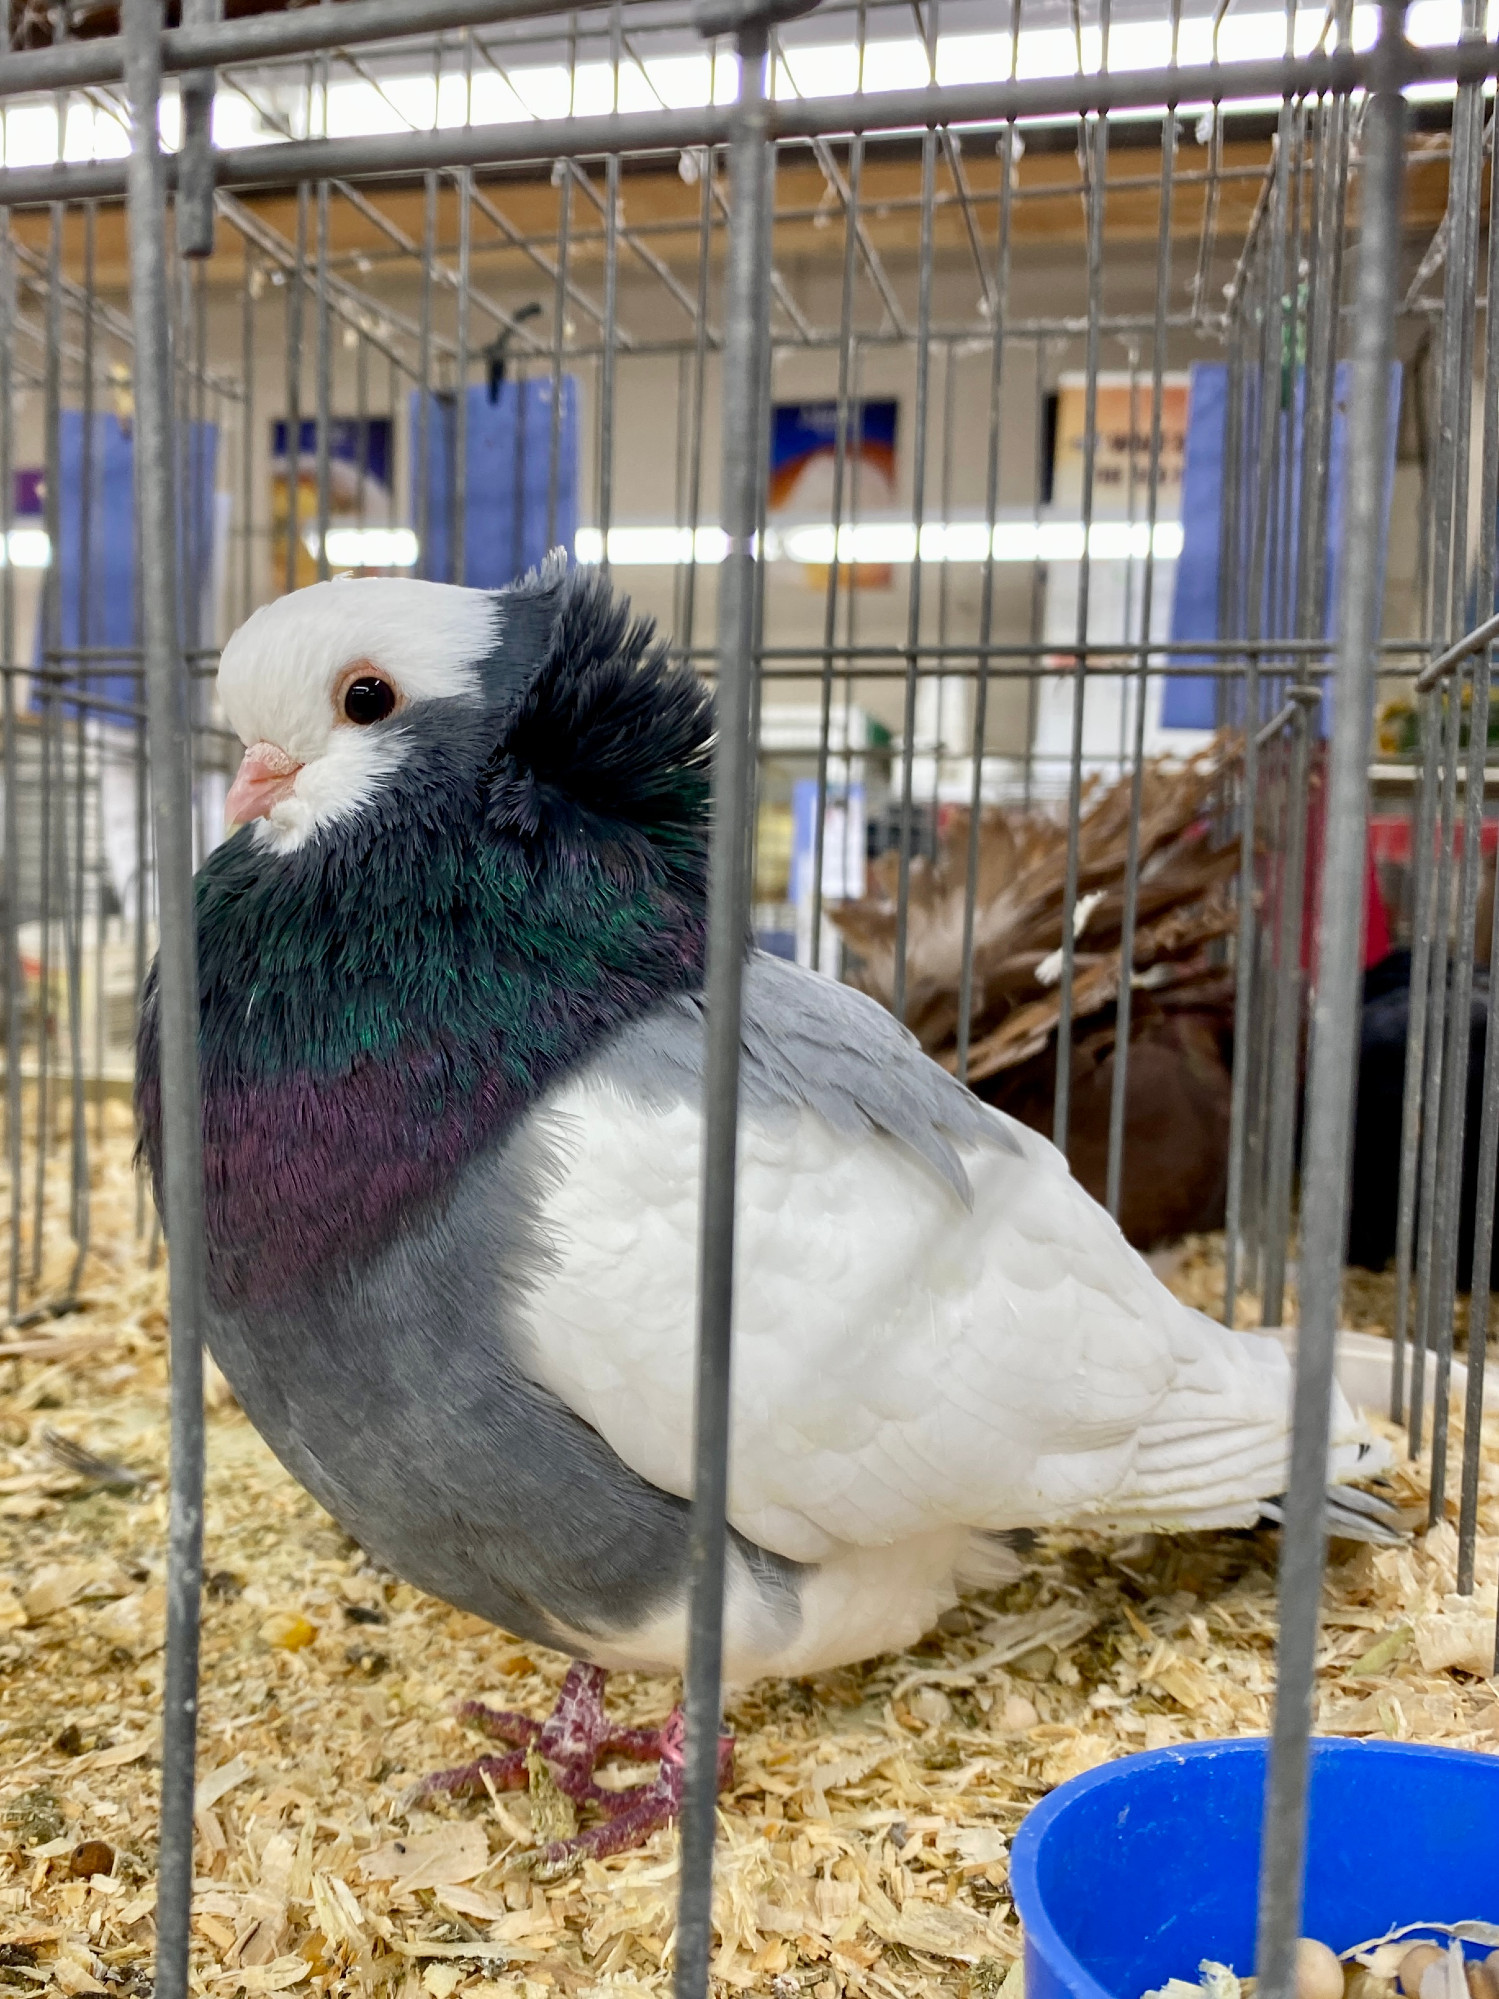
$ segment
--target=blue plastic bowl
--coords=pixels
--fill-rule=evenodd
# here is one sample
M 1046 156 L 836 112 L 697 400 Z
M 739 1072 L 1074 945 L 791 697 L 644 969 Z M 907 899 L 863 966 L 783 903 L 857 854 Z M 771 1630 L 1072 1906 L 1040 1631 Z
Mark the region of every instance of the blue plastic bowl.
M 1059 1787 L 1029 1814 L 1014 1840 L 1010 1882 L 1026 1936 L 1026 1999 L 1138 1999 L 1173 1976 L 1194 1980 L 1202 1958 L 1217 1960 L 1245 1975 L 1253 1969 L 1266 1742 L 1248 1739 L 1185 1745 L 1136 1755 L 1099 1767 Z M 1314 1741 L 1304 1931 L 1340 1951 L 1397 1925 L 1499 1919 L 1499 1757 L 1410 1744 L 1340 1740 Z

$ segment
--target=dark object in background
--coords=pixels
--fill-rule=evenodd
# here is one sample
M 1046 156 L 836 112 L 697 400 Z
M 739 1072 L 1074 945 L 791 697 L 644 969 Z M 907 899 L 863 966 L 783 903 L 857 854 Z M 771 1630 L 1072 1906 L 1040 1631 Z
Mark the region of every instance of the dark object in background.
M 1406 1048 L 1409 1035 L 1411 954 L 1404 948 L 1394 951 L 1365 973 L 1350 1203 L 1347 1261 L 1364 1268 L 1381 1271 L 1395 1258 L 1401 1161 Z M 1468 1292 L 1473 1254 L 1488 989 L 1487 974 L 1475 972 L 1470 1018 L 1466 1108 L 1459 1217 L 1457 1289 Z
M 63 10 L 45 0 L 11 0 L 7 13 L 9 47 L 12 51 L 53 46 L 63 40 L 91 39 L 120 32 L 119 0 L 75 0 Z M 222 18 L 236 20 L 263 13 L 287 11 L 288 0 L 222 0 Z M 181 0 L 165 0 L 165 26 L 174 27 L 181 25 Z M 65 20 L 65 32 L 58 31 Z
M 972 928 L 972 1010 L 966 1073 L 972 1085 L 1043 1056 L 1053 1041 L 1061 1010 L 1060 963 L 1068 845 L 1066 820 L 1047 811 L 985 806 L 980 819 Z M 1144 767 L 1139 826 L 1139 888 L 1132 964 L 1137 992 L 1178 1004 L 1218 1004 L 1215 947 L 1237 927 L 1229 885 L 1237 866 L 1237 845 L 1212 837 L 1212 802 L 1236 758 L 1235 740 L 1224 734 L 1187 762 L 1153 758 Z M 913 852 L 909 868 L 903 1018 L 930 1056 L 956 1073 L 971 825 L 967 810 L 944 806 L 938 816 L 936 857 Z M 1114 1020 L 1119 987 L 1132 786 L 1127 778 L 1087 790 L 1080 817 L 1072 1004 L 1077 1035 Z M 899 871 L 898 853 L 885 851 L 870 861 L 866 896 L 828 910 L 847 947 L 846 980 L 890 1008 L 894 1003 Z
M 509 324 L 502 327 L 496 339 L 482 351 L 481 358 L 486 366 L 486 387 L 488 403 L 492 406 L 498 402 L 500 390 L 505 380 L 509 356 L 510 342 L 523 323 L 539 315 L 542 311 L 541 303 L 532 300 L 519 308 L 512 317 Z
M 1141 779 L 1137 918 L 1120 1224 L 1129 1242 L 1142 1251 L 1224 1223 L 1231 1085 L 1232 983 L 1217 964 L 1219 941 L 1232 935 L 1237 921 L 1229 885 L 1237 866 L 1237 845 L 1213 838 L 1212 802 L 1238 754 L 1235 739 L 1224 734 L 1192 760 L 1150 759 Z M 972 1023 L 965 1074 L 976 1094 L 1049 1137 L 1052 1128 L 1067 848 L 1067 822 L 1050 812 L 988 806 L 979 823 L 972 931 Z M 1089 787 L 1081 809 L 1068 1155 L 1074 1175 L 1100 1204 L 1105 1198 L 1132 790 L 1129 777 Z M 948 807 L 934 821 L 935 852 L 914 851 L 910 866 L 904 1017 L 928 1054 L 956 1073 L 970 832 L 968 811 Z M 892 1006 L 897 924 L 898 855 L 874 851 L 865 898 L 829 910 L 848 947 L 848 981 Z
M 1147 993 L 1136 994 L 1127 1077 L 1120 1225 L 1131 1245 L 1144 1252 L 1185 1235 L 1222 1228 L 1225 1216 L 1232 1080 L 1231 988 L 1219 1008 L 1152 1003 Z M 1112 1012 L 1107 1025 L 1080 1032 L 1073 1048 L 1069 1156 L 1073 1174 L 1097 1201 L 1105 1200 L 1115 1040 Z M 1043 1055 L 977 1083 L 976 1093 L 1032 1128 L 1051 1136 L 1056 1059 L 1054 1039 Z

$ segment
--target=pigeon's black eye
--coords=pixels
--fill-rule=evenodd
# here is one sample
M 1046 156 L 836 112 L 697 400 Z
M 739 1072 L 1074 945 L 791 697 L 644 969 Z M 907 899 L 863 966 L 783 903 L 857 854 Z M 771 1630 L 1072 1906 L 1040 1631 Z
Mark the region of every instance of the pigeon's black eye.
M 375 674 L 366 674 L 353 679 L 345 688 L 342 702 L 343 714 L 348 721 L 359 726 L 368 726 L 386 718 L 393 712 L 397 704 L 396 692 L 389 682 Z

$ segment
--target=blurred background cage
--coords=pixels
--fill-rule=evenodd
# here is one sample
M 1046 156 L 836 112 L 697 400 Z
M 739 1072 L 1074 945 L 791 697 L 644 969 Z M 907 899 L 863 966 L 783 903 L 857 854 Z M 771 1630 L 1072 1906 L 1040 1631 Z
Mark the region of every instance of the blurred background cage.
M 674 649 L 749 705 L 754 861 L 746 891 L 759 944 L 874 992 L 974 1089 L 1052 1135 L 1143 1251 L 1223 1229 L 1222 1312 L 1241 1325 L 1296 1323 L 1329 1359 L 1343 1251 L 1389 1280 L 1389 1406 L 1432 1459 L 1432 1520 L 1455 1516 L 1471 1591 L 1499 1115 L 1489 685 L 1499 514 L 1499 320 L 1489 316 L 1493 53 L 1475 0 L 1391 10 L 1176 0 L 862 0 L 695 19 L 669 0 L 588 9 L 385 0 L 162 23 L 149 6 L 12 4 L 0 83 L 0 580 L 8 1333 L 67 1309 L 87 1249 L 100 1157 L 123 1140 L 137 995 L 185 862 L 215 845 L 237 749 L 214 705 L 217 647 L 256 605 L 320 577 L 387 573 L 499 588 L 558 547 L 609 572 Z M 169 791 L 144 727 L 152 665 L 182 678 L 191 808 L 157 858 Z M 1287 1578 L 1286 1617 L 1316 1631 L 1315 1423 L 1296 1470 L 1303 1568 Z M 1285 1652 L 1280 1807 L 1293 1813 L 1311 1651 Z M 1467 1341 L 1465 1452 L 1447 1466 L 1455 1324 Z M 1309 1042 L 1313 1000 L 1330 1006 L 1323 1112 Z M 157 99 L 176 202 L 152 210 Z M 1298 1848 L 1265 1906 L 1289 1937 Z M 1309 1218 L 1302 1162 L 1332 1158 L 1323 1209 Z M 763 190 L 730 176 L 733 147 L 769 165 Z M 735 334 L 735 248 L 752 314 Z

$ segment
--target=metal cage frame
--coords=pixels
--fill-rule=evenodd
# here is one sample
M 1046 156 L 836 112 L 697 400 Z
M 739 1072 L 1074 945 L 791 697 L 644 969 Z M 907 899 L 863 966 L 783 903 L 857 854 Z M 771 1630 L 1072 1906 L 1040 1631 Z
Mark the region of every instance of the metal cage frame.
M 1080 874 L 1083 695 L 1090 673 L 1139 679 L 1209 655 L 1242 680 L 1241 884 L 1253 880 L 1262 783 L 1304 801 L 1313 711 L 1333 686 L 1319 936 L 1300 1180 L 1300 1331 L 1291 1473 L 1281 1560 L 1278 1677 L 1260 1903 L 1260 1974 L 1265 1999 L 1289 1999 L 1299 1930 L 1325 1487 L 1352 1118 L 1371 731 L 1378 674 L 1416 671 L 1425 758 L 1414 805 L 1415 919 L 1411 1053 L 1401 1185 L 1396 1415 L 1409 1415 L 1415 1450 L 1427 1416 L 1424 1354 L 1436 1360 L 1432 1518 L 1441 1517 L 1465 1072 L 1495 616 L 1465 630 L 1468 584 L 1493 601 L 1492 534 L 1473 572 L 1466 553 L 1485 89 L 1499 62 L 1472 0 L 1456 47 L 1416 50 L 1390 0 L 1371 48 L 1351 47 L 1351 9 L 1329 10 L 1337 46 L 1276 58 L 802 99 L 768 95 L 776 6 L 757 0 L 699 8 L 705 35 L 730 36 L 739 60 L 733 105 L 215 149 L 209 128 L 216 73 L 236 63 L 282 60 L 566 11 L 544 0 L 366 0 L 224 23 L 195 7 L 165 30 L 162 0 L 124 0 L 121 33 L 0 58 L 0 97 L 122 87 L 130 118 L 129 157 L 115 161 L 0 170 L 0 211 L 45 206 L 54 218 L 44 368 L 54 420 L 60 389 L 62 219 L 65 209 L 125 198 L 139 463 L 140 646 L 159 914 L 166 1229 L 171 1244 L 171 1505 L 157 1978 L 160 1999 L 187 1992 L 204 1450 L 201 1330 L 205 1308 L 196 974 L 192 915 L 196 689 L 213 656 L 180 619 L 176 431 L 181 419 L 167 197 L 175 196 L 176 243 L 182 257 L 208 251 L 237 191 L 298 191 L 298 229 L 288 299 L 328 273 L 328 190 L 386 175 L 425 176 L 427 280 L 415 332 L 429 358 L 437 177 L 481 168 L 601 162 L 605 175 L 601 367 L 619 355 L 615 314 L 621 159 L 722 148 L 729 161 L 728 260 L 722 334 L 722 528 L 713 646 L 685 648 L 713 672 L 719 692 L 707 982 L 708 1048 L 678 1999 L 707 1992 L 720 1704 L 739 1059 L 760 689 L 780 669 L 817 680 L 821 732 L 815 769 L 827 797 L 834 680 L 876 660 L 902 683 L 905 709 L 895 1010 L 903 1013 L 918 658 L 974 680 L 972 806 L 957 1070 L 968 1064 L 984 702 L 1007 674 L 1033 677 L 1044 647 L 999 641 L 991 630 L 1012 170 L 1022 120 L 1076 120 L 1087 232 L 1089 392 L 1096 394 L 1102 324 L 1098 287 L 1111 114 L 1164 107 L 1159 244 L 1168 245 L 1178 105 L 1225 110 L 1259 97 L 1278 102 L 1273 160 L 1223 316 L 1251 373 L 1277 357 L 1300 308 L 1285 288 L 1297 133 L 1314 130 L 1327 169 L 1304 213 L 1342 253 L 1354 122 L 1359 121 L 1359 240 L 1349 306 L 1333 276 L 1305 307 L 1313 484 L 1325 472 L 1332 368 L 1351 324 L 1347 473 L 1335 642 L 1312 614 L 1324 578 L 1305 574 L 1281 618 L 1265 620 L 1264 581 L 1277 516 L 1275 419 L 1269 396 L 1238 450 L 1259 457 L 1254 514 L 1224 532 L 1248 553 L 1244 583 L 1218 646 L 1090 639 L 1085 538 L 1075 647 L 1055 1135 L 1066 1146 Z M 967 138 L 997 146 L 1001 161 L 997 251 L 985 288 L 993 334 L 985 523 L 989 538 L 978 643 L 934 648 L 921 637 L 923 488 L 914 495 L 917 539 L 905 645 L 840 642 L 831 607 L 821 651 L 788 648 L 781 662 L 761 631 L 775 147 L 907 135 L 920 145 L 921 289 L 913 338 L 926 371 L 933 347 L 930 244 L 938 156 Z M 1385 643 L 1377 583 L 1381 575 L 1407 108 L 1417 82 L 1454 84 L 1450 206 L 1426 276 L 1446 262 L 1427 641 Z M 1304 849 L 1292 844 L 1279 917 L 1284 950 L 1257 925 L 1253 895 L 1241 892 L 1235 958 L 1245 1030 L 1235 1040 L 1230 1185 L 1228 1319 L 1249 1258 L 1263 1254 L 1263 1288 L 1279 1321 L 1291 1217 L 1303 983 L 1290 944 L 1303 925 Z M 1461 1587 L 1471 1589 L 1487 1289 L 1475 1289 L 1461 1478 Z M 1491 1031 L 1484 1087 L 1476 1268 L 1487 1268 L 1499 1164 L 1499 1040 Z M 4 653 L 6 861 L 14 908 L 16 664 L 12 567 L 0 569 Z M 1499 507 L 1499 314 L 1488 312 L 1481 437 L 1482 518 Z M 1146 520 L 1153 531 L 1160 466 L 1163 336 L 1171 310 L 1158 256 L 1156 294 L 1139 323 L 1153 334 Z M 9 410 L 21 254 L 7 222 L 0 231 L 0 405 Z M 849 397 L 848 290 L 859 244 L 857 166 L 840 190 L 845 226 L 839 412 Z M 1133 769 L 1124 961 L 1132 964 L 1144 700 L 1122 768 Z M 330 300 L 353 321 L 362 309 L 354 288 L 332 279 L 316 295 L 320 416 L 327 414 Z M 20 1022 L 9 1010 L 12 1242 L 20 1244 Z M 181 151 L 165 155 L 158 135 L 164 76 L 184 79 Z M 1125 1060 L 1115 1072 L 1108 1204 L 1117 1212 L 1121 1177 Z M 700 426 L 707 340 L 707 263 L 696 303 L 696 374 Z M 542 268 L 562 311 L 572 294 L 565 240 Z M 1472 705 L 1461 814 L 1457 810 L 1464 689 Z M 841 527 L 847 438 L 839 425 L 834 533 Z M 812 934 L 820 935 L 823 817 L 819 813 Z M 0 420 L 0 485 L 9 490 L 14 440 Z M 319 532 L 326 532 L 328 462 L 320 437 Z M 1489 228 L 1488 297 L 1499 273 L 1499 228 Z M 1457 940 L 1432 917 L 1457 895 Z M 473 296 L 466 235 L 454 282 Z M 1084 470 L 1085 537 L 1091 525 L 1092 447 Z M 267 269 L 286 247 L 262 236 Z

